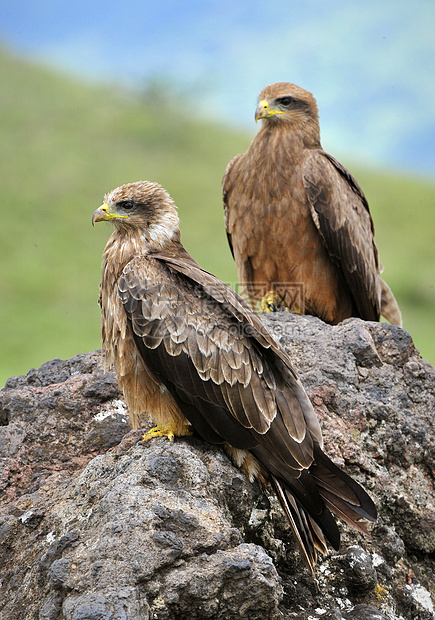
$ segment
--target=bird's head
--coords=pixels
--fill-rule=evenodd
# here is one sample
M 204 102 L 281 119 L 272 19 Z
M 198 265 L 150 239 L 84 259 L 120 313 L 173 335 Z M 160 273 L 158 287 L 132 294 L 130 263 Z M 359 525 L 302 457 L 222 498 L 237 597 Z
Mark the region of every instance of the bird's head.
M 263 119 L 268 126 L 272 125 L 296 129 L 300 129 L 311 134 L 311 138 L 320 143 L 320 134 L 318 118 L 318 110 L 316 101 L 311 93 L 294 84 L 285 82 L 279 82 L 265 87 L 260 93 L 258 100 L 259 102 L 255 112 L 255 123 Z
M 179 226 L 179 220 L 175 203 L 165 189 L 158 184 L 146 181 L 139 181 L 118 187 L 105 195 L 101 206 L 95 210 L 92 216 L 92 224 L 103 221 L 111 221 L 119 231 L 134 233 L 139 232 L 145 242 L 154 249 L 161 249 L 168 243 L 179 240 L 180 235 Z

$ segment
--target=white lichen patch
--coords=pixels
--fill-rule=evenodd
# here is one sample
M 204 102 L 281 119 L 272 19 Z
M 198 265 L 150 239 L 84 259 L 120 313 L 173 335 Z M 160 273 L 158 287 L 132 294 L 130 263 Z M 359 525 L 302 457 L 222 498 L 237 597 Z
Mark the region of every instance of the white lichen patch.
M 35 514 L 33 510 L 31 509 L 19 517 L 20 521 L 24 524 L 31 519 L 34 515 Z
M 385 563 L 385 560 L 380 555 L 375 552 L 373 552 L 372 555 L 372 563 L 375 568 Z
M 56 539 L 56 537 L 53 531 L 51 531 L 46 535 L 46 539 L 49 544 L 53 543 Z
M 128 416 L 126 404 L 120 400 L 114 400 L 104 404 L 98 413 L 94 416 L 94 420 L 98 421 L 102 421 L 108 417 L 113 416 L 111 417 L 120 416 L 126 420 L 127 420 Z
M 347 598 L 342 599 L 342 598 L 337 597 L 336 600 L 337 603 L 340 608 L 341 611 L 348 610 L 349 610 L 352 608 L 352 604 L 350 600 Z
M 267 517 L 269 511 L 255 508 L 253 508 L 250 517 L 249 521 L 249 525 L 254 528 L 257 528 L 261 526 L 264 522 Z
M 320 572 L 326 576 L 329 576 L 331 573 L 331 571 L 327 564 L 320 564 L 318 568 L 319 572 Z
M 411 595 L 414 599 L 417 602 L 425 609 L 431 613 L 435 615 L 435 608 L 430 593 L 424 587 L 419 584 L 414 585 L 410 585 L 405 587 L 411 592 Z

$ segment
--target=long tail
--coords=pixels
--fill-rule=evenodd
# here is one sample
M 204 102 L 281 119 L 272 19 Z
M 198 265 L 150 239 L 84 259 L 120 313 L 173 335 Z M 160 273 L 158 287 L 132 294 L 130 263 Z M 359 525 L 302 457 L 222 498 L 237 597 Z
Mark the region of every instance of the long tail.
M 314 575 L 314 567 L 317 561 L 317 550 L 326 555 L 327 551 L 327 545 L 322 531 L 318 525 L 295 499 L 291 492 L 276 478 L 272 476 L 271 480 L 278 499 L 290 523 L 295 535 L 302 556 L 310 572 Z M 336 529 L 335 534 L 339 536 L 338 528 L 335 525 Z
M 402 326 L 402 317 L 400 309 L 396 300 L 391 290 L 387 284 L 384 280 L 380 279 L 381 283 L 381 315 L 391 323 L 397 325 Z
M 291 486 L 285 481 L 274 476 L 271 477 L 273 486 L 283 509 L 293 529 L 303 557 L 308 568 L 313 573 L 317 558 L 317 550 L 326 555 L 328 543 L 338 551 L 340 540 L 340 534 L 336 523 L 330 511 L 357 530 L 367 534 L 367 521 L 375 521 L 377 517 L 376 507 L 371 499 L 361 486 L 334 464 L 318 447 L 315 452 L 315 461 L 308 471 L 303 472 L 296 486 Z M 302 485 L 311 487 L 314 482 L 318 493 L 323 501 L 323 508 L 314 515 L 308 504 L 304 505 L 303 497 L 297 492 L 297 486 Z

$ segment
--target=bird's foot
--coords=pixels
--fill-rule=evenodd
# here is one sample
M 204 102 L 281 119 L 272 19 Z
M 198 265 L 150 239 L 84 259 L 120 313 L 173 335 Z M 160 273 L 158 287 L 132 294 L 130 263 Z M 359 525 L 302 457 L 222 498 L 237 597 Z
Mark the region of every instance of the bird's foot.
M 284 300 L 279 294 L 272 290 L 267 292 L 261 300 L 261 312 L 268 312 L 289 311 L 289 308 L 285 304 Z
M 163 427 L 156 426 L 151 429 L 142 435 L 141 442 L 142 444 L 154 438 L 159 437 L 168 437 L 169 441 L 174 442 L 175 436 L 189 436 L 193 434 L 186 426 L 182 430 L 173 428 Z

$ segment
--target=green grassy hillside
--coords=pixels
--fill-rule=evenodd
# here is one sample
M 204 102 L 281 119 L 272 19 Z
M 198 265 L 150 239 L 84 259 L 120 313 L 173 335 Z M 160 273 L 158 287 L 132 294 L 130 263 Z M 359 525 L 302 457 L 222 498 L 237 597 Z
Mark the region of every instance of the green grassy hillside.
M 0 180 L 2 203 L 0 270 L 0 386 L 11 375 L 24 373 L 52 357 L 65 357 L 99 347 L 99 309 L 96 303 L 102 250 L 110 231 L 110 225 L 91 226 L 90 218 L 105 192 L 125 182 L 146 179 L 160 182 L 172 195 L 179 207 L 184 245 L 202 265 L 229 283 L 235 282 L 235 271 L 224 231 L 220 183 L 226 164 L 233 155 L 246 149 L 251 137 L 198 118 L 194 104 L 180 100 L 162 90 L 155 90 L 136 98 L 113 87 L 104 88 L 78 82 L 14 58 L 2 51 L 0 58 L 2 85 L 0 92 Z M 435 251 L 428 222 L 435 199 L 435 186 L 418 180 L 353 169 L 370 199 L 377 230 L 377 239 L 385 269 L 385 277 L 395 292 L 403 308 L 405 326 L 411 333 L 424 356 L 435 360 L 435 344 L 431 322 L 435 301 L 433 270 Z

